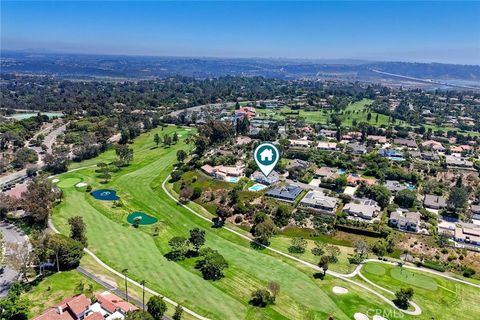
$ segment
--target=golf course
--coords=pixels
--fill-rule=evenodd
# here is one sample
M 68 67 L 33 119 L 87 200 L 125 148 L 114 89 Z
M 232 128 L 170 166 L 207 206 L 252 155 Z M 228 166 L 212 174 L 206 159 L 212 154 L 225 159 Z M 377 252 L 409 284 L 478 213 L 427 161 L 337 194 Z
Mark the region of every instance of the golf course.
M 194 214 L 171 198 L 162 187 L 177 161 L 176 152 L 181 149 L 188 151 L 194 146 L 185 142 L 187 137 L 194 134 L 194 130 L 170 126 L 155 129 L 138 137 L 130 146 L 134 151 L 133 162 L 112 174 L 110 181 L 103 181 L 98 176 L 96 165 L 101 162 L 110 163 L 116 160 L 115 150 L 109 150 L 96 158 L 72 164 L 69 172 L 56 176 L 64 195 L 62 202 L 56 207 L 52 217 L 53 224 L 61 233 L 68 234 L 68 218 L 79 215 L 83 217 L 86 224 L 89 249 L 106 264 L 117 271 L 128 269 L 128 276 L 136 281 L 146 280 L 148 288 L 156 291 L 204 317 L 212 319 L 326 319 L 331 315 L 336 319 L 353 319 L 355 313 L 371 314 L 400 315 L 404 319 L 452 319 L 447 315 L 454 315 L 458 319 L 471 319 L 480 317 L 480 311 L 474 301 L 464 302 L 479 296 L 479 289 L 420 272 L 418 278 L 407 278 L 387 266 L 369 267 L 361 271 L 364 276 L 381 286 L 393 291 L 410 285 L 416 291 L 413 300 L 423 309 L 420 317 L 401 313 L 376 295 L 355 283 L 361 283 L 393 300 L 392 295 L 372 286 L 357 276 L 349 281 L 329 275 L 322 280 L 312 277 L 317 271 L 306 265 L 270 250 L 253 249 L 249 241 L 224 228 L 212 228 L 211 223 Z M 190 230 L 198 227 L 206 232 L 206 246 L 218 251 L 228 263 L 228 268 L 224 270 L 225 277 L 217 281 L 205 281 L 192 258 L 177 262 L 168 260 L 165 256 L 170 250 L 167 242 L 174 236 L 188 236 Z M 249 301 L 254 290 L 264 288 L 272 281 L 279 283 L 280 289 L 275 304 L 262 308 L 251 306 Z M 100 190 L 115 191 L 116 201 L 99 200 L 83 188 L 74 187 L 80 181 L 91 186 L 93 192 Z M 179 135 L 179 142 L 171 146 L 156 146 L 154 139 L 156 132 L 161 136 L 175 132 Z M 347 293 L 337 294 L 331 289 L 336 286 L 347 289 Z M 135 227 L 131 225 L 136 216 L 146 220 Z M 462 315 L 454 310 L 469 310 L 469 314 Z

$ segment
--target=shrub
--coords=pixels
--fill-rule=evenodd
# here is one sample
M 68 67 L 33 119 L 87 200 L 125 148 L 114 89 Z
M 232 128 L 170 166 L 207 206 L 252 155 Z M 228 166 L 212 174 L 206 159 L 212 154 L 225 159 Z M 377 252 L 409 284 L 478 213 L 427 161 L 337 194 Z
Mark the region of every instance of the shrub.
M 429 260 L 425 260 L 422 264 L 422 266 L 438 271 L 443 272 L 446 270 L 446 267 L 443 265 L 435 261 Z
M 468 278 L 472 277 L 475 273 L 475 272 L 476 271 L 471 268 L 465 267 L 463 271 L 463 276 Z
M 274 298 L 273 297 L 269 291 L 265 289 L 258 289 L 252 293 L 252 298 L 250 301 L 251 304 L 258 307 L 265 307 L 270 304 L 274 302 Z

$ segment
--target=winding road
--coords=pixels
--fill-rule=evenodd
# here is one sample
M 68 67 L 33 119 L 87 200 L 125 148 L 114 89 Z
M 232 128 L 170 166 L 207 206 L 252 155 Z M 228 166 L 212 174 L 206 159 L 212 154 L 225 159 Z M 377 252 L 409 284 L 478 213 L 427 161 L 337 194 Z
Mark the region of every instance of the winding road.
M 360 272 L 366 262 L 375 262 L 387 264 L 396 265 L 396 263 L 374 259 L 365 259 L 352 273 L 344 274 L 329 270 L 326 273 L 331 276 L 343 280 L 361 288 L 373 294 L 395 309 L 409 315 L 416 316 L 420 315 L 422 312 L 421 308 L 413 301 L 409 302 L 414 310 L 404 310 L 397 307 L 390 299 L 383 295 L 380 291 L 386 292 L 390 295 L 395 295 L 393 292 L 374 283 L 363 276 Z M 324 271 L 316 265 L 281 251 L 259 243 L 257 244 L 275 253 L 306 266 L 317 271 Z M 443 277 L 452 281 L 456 281 L 468 285 L 479 288 L 480 286 L 476 284 L 449 276 L 433 270 L 426 269 L 404 264 L 403 267 L 430 273 Z M 85 252 L 89 255 L 106 270 L 120 277 L 124 277 L 123 274 L 115 270 L 106 264 L 93 253 L 89 249 L 85 248 Z M 255 240 L 231 228 L 225 226 L 222 228 L 250 242 Z M 211 220 L 186 205 L 178 203 L 183 207 L 198 217 L 211 223 Z M 176 302 L 145 286 L 146 291 L 154 295 L 162 296 L 167 303 L 176 306 Z M 169 191 L 166 187 L 166 183 L 170 177 L 169 176 L 162 182 L 162 189 L 172 200 L 179 202 Z M 185 312 L 198 319 L 207 320 L 208 318 L 204 317 L 189 309 L 184 308 Z M 371 287 L 352 279 L 357 275 L 368 284 L 379 290 L 377 291 Z M 141 284 L 132 279 L 127 277 L 127 281 L 136 286 L 142 288 Z M 50 219 L 49 226 L 54 232 L 59 233 Z M 83 167 L 71 170 L 69 172 L 80 170 L 87 167 Z

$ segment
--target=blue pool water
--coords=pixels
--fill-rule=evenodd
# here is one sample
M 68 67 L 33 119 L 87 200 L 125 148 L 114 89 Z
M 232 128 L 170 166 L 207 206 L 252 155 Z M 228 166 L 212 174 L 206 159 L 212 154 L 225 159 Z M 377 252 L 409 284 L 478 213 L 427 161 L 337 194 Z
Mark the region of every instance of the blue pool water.
M 119 199 L 120 198 L 116 195 L 116 191 L 107 189 L 99 189 L 92 192 L 91 191 L 91 195 L 96 199 L 99 200 L 114 201 Z
M 232 183 L 237 183 L 240 179 L 239 177 L 228 177 L 227 176 L 226 181 Z
M 405 158 L 397 156 L 391 156 L 387 158 L 391 159 L 389 160 L 398 161 L 405 161 Z
M 266 188 L 267 188 L 267 186 L 260 184 L 257 183 L 247 189 L 250 191 L 254 191 L 254 192 L 262 190 Z
M 411 191 L 414 191 L 416 187 L 414 187 L 416 186 L 410 183 L 406 183 L 406 188 Z
M 341 175 L 346 173 L 346 170 L 344 169 L 339 169 L 338 168 L 337 173 Z

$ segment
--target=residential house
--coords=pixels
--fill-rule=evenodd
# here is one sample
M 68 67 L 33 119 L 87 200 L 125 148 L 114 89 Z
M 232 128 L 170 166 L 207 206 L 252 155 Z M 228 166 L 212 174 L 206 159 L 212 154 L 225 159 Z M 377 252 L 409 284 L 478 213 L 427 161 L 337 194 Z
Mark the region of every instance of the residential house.
M 287 171 L 288 170 L 293 169 L 307 169 L 310 165 L 311 164 L 307 161 L 298 159 L 294 159 L 288 162 L 290 163 L 286 166 Z
M 377 144 L 383 144 L 387 142 L 387 140 L 386 136 L 369 135 L 368 137 L 367 135 L 367 140 L 372 141 L 373 141 Z
M 348 184 L 353 186 L 357 185 L 362 182 L 363 182 L 370 186 L 376 184 L 376 179 L 374 178 L 364 178 L 357 174 L 349 174 L 347 177 L 347 182 Z
M 295 200 L 300 194 L 303 190 L 303 188 L 299 187 L 300 186 L 289 184 L 291 185 L 283 186 L 279 186 L 272 189 L 266 192 L 266 196 L 269 196 L 283 201 L 290 202 L 294 202 Z
M 357 154 L 360 155 L 365 154 L 367 153 L 367 149 L 365 145 L 357 143 L 350 143 L 348 144 L 347 145 L 347 150 L 353 154 Z
M 400 145 L 407 148 L 411 150 L 416 149 L 417 149 L 417 144 L 415 140 L 409 139 L 399 138 L 395 138 L 397 139 L 394 139 L 393 143 L 397 145 Z
M 276 171 L 272 171 L 267 178 L 262 172 L 257 170 L 251 175 L 251 179 L 255 181 L 256 182 L 263 184 L 270 185 L 274 184 L 280 181 L 280 177 L 278 173 Z
M 455 241 L 459 242 L 459 243 L 471 245 L 480 246 L 480 226 L 472 223 L 458 223 L 456 226 L 454 236 Z
M 320 135 L 327 138 L 335 138 L 336 136 L 337 131 L 333 130 L 323 129 L 322 128 L 319 132 Z
M 338 203 L 338 198 L 326 196 L 322 191 L 312 190 L 307 193 L 303 199 L 299 202 L 299 207 L 312 210 L 331 215 L 335 215 L 335 211 Z
M 337 168 L 325 167 L 320 167 L 322 168 L 317 168 L 315 171 L 315 176 L 316 178 L 325 179 L 336 179 L 340 175 Z
M 352 202 L 348 203 L 344 206 L 343 211 L 354 217 L 358 217 L 367 220 L 371 220 L 377 217 L 381 210 L 381 209 L 377 202 L 373 200 L 369 199 L 354 199 Z
M 409 151 L 408 154 L 413 158 L 418 160 L 429 161 L 439 161 L 439 157 L 438 156 L 435 152 L 429 151 L 422 152 L 418 151 Z
M 328 142 L 320 141 L 317 146 L 317 149 L 323 151 L 333 151 L 337 149 L 337 143 Z
M 386 157 L 390 159 L 404 159 L 403 156 L 404 156 L 403 153 L 393 149 L 392 149 L 383 148 L 379 150 L 379 154 L 383 157 Z
M 245 166 L 243 163 L 240 163 L 235 166 L 223 166 L 225 165 L 213 166 L 213 167 L 207 164 L 201 167 L 202 170 L 207 174 L 215 178 L 225 180 L 228 178 L 244 176 Z
M 289 139 L 290 145 L 290 146 L 294 147 L 298 147 L 307 148 L 309 147 L 312 141 L 311 141 L 307 139 Z
M 424 206 L 427 208 L 435 209 L 437 210 L 442 209 L 447 207 L 446 199 L 444 197 L 435 195 L 430 195 L 426 194 L 424 198 Z
M 394 180 L 386 180 L 384 186 L 392 192 L 397 192 L 406 189 L 406 186 L 398 181 Z
M 127 312 L 137 310 L 138 308 L 130 303 L 107 291 L 100 293 L 95 293 L 96 302 L 90 306 L 90 310 L 99 313 L 107 319 L 123 319 Z
M 389 220 L 389 225 L 398 229 L 406 231 L 418 232 L 420 223 L 420 212 L 409 212 L 395 211 L 391 213 Z
M 92 303 L 91 299 L 82 294 L 77 296 L 67 298 L 54 307 L 50 308 L 42 314 L 32 319 L 35 320 L 111 320 L 118 319 L 123 320 L 127 312 L 137 310 L 137 307 L 115 295 L 107 291 L 100 293 L 95 293 L 96 302 Z
M 256 116 L 256 112 L 255 108 L 251 107 L 242 107 L 237 110 L 235 110 L 235 116 L 243 118 L 251 119 L 255 117 Z
M 474 220 L 480 220 L 480 204 L 476 204 L 478 205 L 471 205 L 470 210 L 471 208 L 472 218 Z
M 65 299 L 56 306 L 48 310 L 41 315 L 32 319 L 35 320 L 80 320 L 85 319 L 89 310 L 92 301 L 83 294 L 74 297 L 70 297 Z
M 422 146 L 426 148 L 432 149 L 433 150 L 443 152 L 445 151 L 445 149 L 441 143 L 434 140 L 428 140 L 423 142 L 422 141 Z
M 452 167 L 472 168 L 473 168 L 473 162 L 466 159 L 465 158 L 452 155 L 447 155 L 446 154 L 445 159 L 447 166 Z

